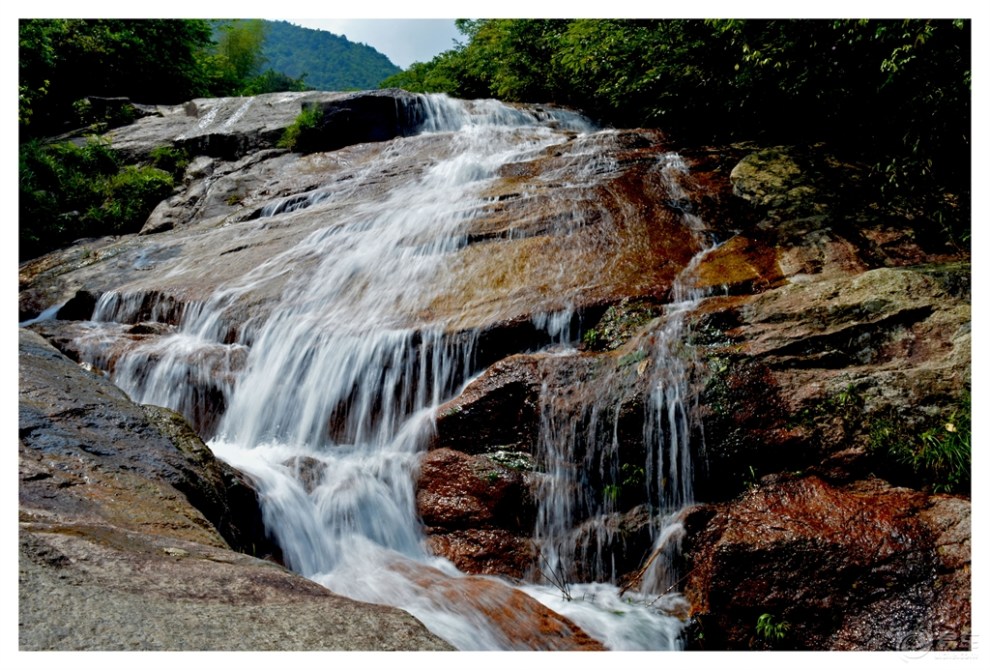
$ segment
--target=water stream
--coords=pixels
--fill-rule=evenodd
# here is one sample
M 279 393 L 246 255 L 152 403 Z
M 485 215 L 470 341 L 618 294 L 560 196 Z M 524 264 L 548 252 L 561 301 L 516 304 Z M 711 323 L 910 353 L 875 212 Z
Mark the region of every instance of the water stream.
M 362 189 L 362 176 L 268 204 L 262 217 L 288 217 L 334 211 L 333 221 L 201 303 L 186 306 L 177 332 L 130 351 L 116 363 L 114 380 L 138 402 L 170 406 L 190 416 L 197 413 L 196 380 L 220 379 L 225 411 L 215 422 L 210 446 L 221 459 L 250 474 L 259 485 L 266 525 L 277 540 L 289 568 L 354 599 L 402 607 L 460 649 L 512 649 L 519 645 L 466 597 L 440 597 L 444 592 L 464 594 L 457 582 L 466 578 L 448 561 L 429 554 L 416 510 L 415 483 L 418 459 L 434 429 L 436 407 L 455 396 L 477 372 L 478 332 L 462 331 L 453 339 L 449 316 L 426 317 L 428 307 L 458 287 L 449 259 L 467 243 L 464 222 L 486 205 L 485 190 L 497 179 L 500 166 L 532 157 L 567 138 L 598 132 L 580 116 L 564 112 L 534 112 L 490 102 L 462 103 L 437 96 L 425 98 L 422 132 L 442 134 L 446 149 L 430 167 L 374 202 L 361 202 L 338 215 L 352 194 Z M 545 474 L 535 540 L 540 547 L 544 581 L 521 588 L 613 649 L 677 649 L 683 622 L 669 613 L 679 605 L 670 562 L 661 557 L 677 544 L 676 512 L 691 501 L 691 396 L 687 387 L 690 363 L 682 351 L 684 313 L 701 297 L 687 292 L 687 278 L 676 285 L 672 302 L 657 321 L 648 372 L 651 390 L 643 430 L 646 460 L 635 465 L 656 520 L 651 531 L 657 555 L 638 590 L 620 591 L 605 551 L 597 552 L 592 582 L 567 584 L 568 598 L 546 576 L 573 574 L 576 559 L 569 543 L 579 524 L 615 511 L 583 485 L 582 467 L 612 467 L 611 478 L 621 479 L 625 471 L 613 456 L 618 444 L 606 393 L 588 403 L 592 417 L 579 425 L 552 410 L 552 388 L 547 387 L 538 456 Z M 229 309 L 258 286 L 278 282 L 283 297 L 266 317 L 241 326 L 237 340 L 229 342 Z M 565 356 L 573 345 L 572 314 L 567 306 L 533 316 L 532 322 Z M 99 303 L 95 320 L 124 321 L 126 311 L 136 309 L 124 294 L 107 293 Z M 592 180 L 609 166 L 576 156 L 572 180 Z M 602 527 L 590 542 L 604 547 L 608 531 Z M 401 148 L 385 149 L 378 160 L 388 162 Z M 686 226 L 700 228 L 700 222 L 685 215 Z M 672 156 L 668 170 L 684 169 Z M 305 260 L 310 271 L 293 272 Z M 375 163 L 368 174 L 386 169 Z

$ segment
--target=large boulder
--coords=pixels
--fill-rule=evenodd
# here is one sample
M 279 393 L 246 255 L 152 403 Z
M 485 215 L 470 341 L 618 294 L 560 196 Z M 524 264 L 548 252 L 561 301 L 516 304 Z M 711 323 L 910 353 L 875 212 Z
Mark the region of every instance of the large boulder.
M 699 265 L 697 286 L 711 295 L 692 315 L 690 337 L 702 374 L 700 414 L 704 437 L 696 456 L 698 499 L 721 502 L 701 506 L 686 517 L 685 594 L 692 602 L 696 626 L 691 646 L 708 649 L 776 648 L 890 650 L 965 649 L 970 647 L 968 451 L 971 356 L 970 266 L 966 252 L 934 238 L 921 217 L 906 217 L 881 202 L 858 167 L 843 165 L 822 153 L 780 148 L 752 153 L 731 171 L 735 195 L 750 204 L 737 236 L 708 255 Z M 944 445 L 967 445 L 956 470 L 919 465 L 926 440 Z
M 970 557 L 970 503 L 959 497 L 934 496 L 892 487 L 879 480 L 865 480 L 853 486 L 835 487 L 816 477 L 792 478 L 766 478 L 736 501 L 696 511 L 687 524 L 694 527 L 686 554 L 686 594 L 692 602 L 697 625 L 693 645 L 709 649 L 819 649 L 900 650 L 969 648 L 971 633 Z
M 947 418 L 954 408 L 964 406 L 970 378 L 971 345 L 968 264 L 901 268 L 880 268 L 862 273 L 794 282 L 751 298 L 712 300 L 697 314 L 693 336 L 708 370 L 703 399 L 706 445 L 700 495 L 708 499 L 735 495 L 756 474 L 821 467 L 833 477 L 858 478 L 873 471 L 891 474 L 879 460 L 885 455 L 868 450 L 881 423 L 895 417 L 905 435 L 913 431 L 918 435 Z
M 417 98 L 401 90 L 349 93 L 323 92 L 316 91 L 271 93 L 256 96 L 196 99 L 181 105 L 157 107 L 156 114 L 112 131 L 109 135 L 111 146 L 128 160 L 139 161 L 148 157 L 155 148 L 173 146 L 186 150 L 190 155 L 236 160 L 256 151 L 274 148 L 304 108 L 316 108 L 327 121 L 318 133 L 327 149 L 371 141 L 381 141 L 412 132 L 417 122 L 416 114 L 404 111 L 407 104 L 414 105 Z

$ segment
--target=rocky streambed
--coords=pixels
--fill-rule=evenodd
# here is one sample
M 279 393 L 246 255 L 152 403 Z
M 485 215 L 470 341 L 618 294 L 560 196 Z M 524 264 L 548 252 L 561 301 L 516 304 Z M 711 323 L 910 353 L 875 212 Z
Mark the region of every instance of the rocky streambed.
M 370 94 L 275 94 L 256 98 L 192 101 L 112 132 L 113 147 L 138 162 L 159 145 L 188 150 L 191 159 L 183 182 L 137 235 L 86 241 L 20 265 L 20 320 L 59 306 L 54 317 L 22 327 L 20 345 L 21 648 L 449 648 L 406 613 L 339 597 L 280 564 L 292 565 L 259 505 L 258 480 L 215 459 L 203 442 L 232 430 L 225 423 L 274 323 L 295 302 L 304 308 L 315 280 L 349 291 L 340 301 L 350 309 L 321 307 L 302 323 L 301 341 L 372 323 L 409 340 L 409 357 L 375 369 L 404 366 L 412 406 L 429 410 L 409 466 L 408 507 L 428 552 L 474 578 L 447 583 L 450 571 L 416 568 L 414 579 L 433 591 L 487 603 L 486 616 L 524 649 L 602 648 L 604 635 L 595 636 L 519 591 L 506 591 L 488 578 L 566 583 L 607 582 L 634 594 L 656 579 L 684 598 L 663 612 L 679 622 L 678 645 L 689 649 L 968 649 L 971 634 L 970 501 L 964 481 L 953 488 L 908 465 L 899 455 L 948 424 L 958 432 L 970 382 L 970 254 L 932 234 L 933 223 L 886 205 L 859 165 L 843 163 L 822 147 L 673 147 L 655 130 L 594 130 L 549 108 L 506 108 L 485 101 L 452 106 L 446 101 L 389 91 Z M 364 265 L 324 261 L 379 223 L 367 212 L 392 202 L 388 221 L 402 221 L 401 212 L 431 212 L 447 238 L 429 226 L 400 233 L 401 262 L 381 289 Z M 311 423 L 320 443 L 352 444 L 368 431 L 344 409 L 364 397 L 359 387 Z M 449 128 L 487 133 L 478 118 L 498 116 L 504 159 L 458 161 L 466 139 Z M 297 154 L 275 146 L 304 104 L 318 107 L 324 122 Z M 329 480 L 319 454 L 292 461 L 299 486 L 311 495 Z M 414 187 L 435 179 L 470 186 L 457 200 L 418 198 Z M 369 392 L 368 426 L 391 414 L 381 392 Z M 154 371 L 169 368 L 175 395 L 153 393 Z M 440 269 L 417 270 L 431 253 L 444 258 Z M 678 528 L 676 546 L 659 546 L 664 529 Z M 678 388 L 679 401 L 658 401 L 658 388 Z M 460 355 L 460 373 L 436 363 Z

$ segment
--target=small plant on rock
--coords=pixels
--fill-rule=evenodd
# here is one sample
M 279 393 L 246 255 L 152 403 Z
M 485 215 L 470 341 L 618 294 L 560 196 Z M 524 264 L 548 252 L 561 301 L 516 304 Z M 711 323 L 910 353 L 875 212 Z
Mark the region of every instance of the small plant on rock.
M 771 613 L 763 613 L 758 618 L 756 624 L 756 632 L 759 637 L 768 642 L 777 642 L 781 641 L 785 638 L 790 627 L 790 623 L 785 620 L 777 620 Z
M 291 125 L 287 127 L 277 145 L 278 147 L 292 150 L 296 149 L 301 137 L 305 136 L 307 132 L 316 128 L 321 118 L 321 112 L 315 107 L 308 107 L 303 109 Z
M 881 417 L 871 424 L 869 449 L 875 454 L 886 457 L 910 471 L 920 484 L 927 486 L 935 493 L 969 493 L 971 486 L 971 400 L 967 391 L 959 400 L 956 406 L 946 414 L 922 426 L 911 429 L 895 417 Z

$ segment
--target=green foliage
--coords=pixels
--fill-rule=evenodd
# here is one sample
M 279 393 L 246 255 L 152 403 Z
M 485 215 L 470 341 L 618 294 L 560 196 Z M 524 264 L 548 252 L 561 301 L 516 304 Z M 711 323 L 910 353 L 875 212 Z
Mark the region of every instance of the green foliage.
M 306 133 L 316 128 L 321 119 L 321 114 L 318 108 L 314 107 L 305 107 L 294 121 L 284 132 L 277 145 L 277 146 L 291 150 L 296 149 L 301 137 L 305 137 Z
M 970 22 L 966 20 L 580 20 L 494 19 L 457 21 L 467 41 L 425 63 L 418 63 L 382 83 L 415 91 L 443 91 L 461 97 L 497 97 L 513 101 L 554 102 L 575 106 L 608 123 L 624 126 L 658 126 L 688 142 L 755 140 L 777 143 L 823 141 L 875 165 L 874 177 L 890 198 L 912 202 L 914 211 L 937 212 L 935 225 L 958 244 L 967 242 L 970 127 Z M 960 201 L 954 209 L 943 206 L 946 194 L 955 193 Z
M 320 90 L 338 91 L 375 88 L 385 78 L 400 71 L 386 56 L 369 46 L 351 42 L 344 37 L 324 31 L 305 28 L 282 21 L 265 21 L 266 38 L 262 48 L 262 54 L 268 67 L 293 79 L 304 80 L 308 86 Z
M 77 238 L 137 232 L 155 206 L 172 192 L 173 178 L 168 172 L 152 166 L 122 166 L 107 142 L 92 138 L 81 146 L 68 142 L 47 145 L 35 140 L 22 144 L 19 153 L 19 177 L 20 253 L 22 258 L 30 258 L 68 244 Z
M 94 98 L 84 98 L 71 103 L 75 121 L 86 126 L 91 133 L 102 133 L 112 128 L 130 124 L 137 118 L 138 113 L 134 105 L 127 103 L 122 104 L 113 100 L 106 101 L 108 104 L 94 105 Z
M 230 70 L 231 74 L 234 79 L 243 81 L 258 73 L 264 61 L 261 51 L 265 38 L 265 24 L 260 19 L 251 20 L 234 20 L 220 27 L 220 36 L 217 46 L 217 52 Z
M 603 351 L 616 349 L 626 342 L 647 323 L 659 314 L 659 310 L 652 303 L 640 300 L 626 300 L 617 305 L 610 305 L 596 324 L 583 335 L 582 341 L 586 348 L 595 351 Z
M 170 174 L 173 180 L 178 180 L 183 174 L 186 167 L 188 166 L 190 159 L 188 152 L 184 149 L 171 146 L 160 146 L 150 151 L 151 166 Z
M 620 357 L 617 363 L 618 367 L 627 367 L 638 363 L 647 358 L 648 354 L 644 349 L 637 349 L 636 351 L 624 355 Z
M 635 465 L 631 463 L 625 463 L 621 466 L 620 471 L 623 477 L 621 486 L 628 487 L 644 486 L 646 479 L 646 474 L 645 469 L 641 466 Z
M 25 129 L 31 124 L 35 106 L 47 97 L 57 58 L 54 40 L 54 30 L 50 29 L 48 21 L 20 21 L 19 40 L 19 56 L 20 72 L 18 118 L 20 128 Z
M 763 613 L 758 618 L 756 624 L 756 632 L 759 637 L 769 642 L 777 642 L 781 641 L 785 638 L 790 627 L 790 623 L 785 620 L 777 620 L 771 613 Z
M 127 97 L 138 103 L 177 103 L 205 95 L 246 95 L 283 90 L 306 90 L 304 72 L 281 73 L 278 68 L 261 71 L 268 58 L 266 50 L 271 22 L 251 20 L 97 19 L 34 19 L 20 21 L 19 44 L 20 51 L 19 120 L 23 139 L 57 133 L 69 126 L 98 122 L 112 127 L 130 119 L 92 118 L 85 99 L 90 96 Z M 370 87 L 397 68 L 393 67 L 365 85 Z
M 619 504 L 621 498 L 628 495 L 638 489 L 642 489 L 646 481 L 646 473 L 644 467 L 629 463 L 624 463 L 620 468 L 619 482 L 605 485 L 602 490 L 604 502 L 614 505 Z
M 206 21 L 161 19 L 32 19 L 20 21 L 19 29 L 19 114 L 22 136 L 35 137 L 60 130 L 66 122 L 75 119 L 73 104 L 88 96 L 126 96 L 137 102 L 177 103 L 207 92 L 202 56 L 210 44 L 210 27 Z
M 744 487 L 751 490 L 759 486 L 760 481 L 760 477 L 752 465 L 747 465 L 748 471 L 744 474 L 743 481 Z
M 171 194 L 174 185 L 171 175 L 164 171 L 150 166 L 137 166 L 129 165 L 96 187 L 97 191 L 104 197 L 102 203 L 89 209 L 86 216 L 92 220 L 97 231 L 103 234 L 121 234 L 138 231 L 156 205 Z
M 305 81 L 305 73 L 297 79 L 269 68 L 262 73 L 248 80 L 241 91 L 241 95 L 257 95 L 265 93 L 285 91 L 302 91 L 309 90 L 309 86 Z
M 971 485 L 971 401 L 967 392 L 959 399 L 958 404 L 941 417 L 914 427 L 894 416 L 880 417 L 871 423 L 869 435 L 869 448 L 872 453 L 906 469 L 915 481 L 937 493 L 969 493 Z
M 392 75 L 386 78 L 378 85 L 382 88 L 400 88 L 411 92 L 424 93 L 446 92 L 453 93 L 460 90 L 459 84 L 460 72 L 457 59 L 450 51 L 437 56 L 428 63 L 413 63 L 408 69 Z
M 599 350 L 604 344 L 601 336 L 595 328 L 590 328 L 582 335 L 582 342 L 588 349 L 595 350 Z
M 259 75 L 265 60 L 262 54 L 262 48 L 265 38 L 266 26 L 262 20 L 224 20 L 214 22 L 216 41 L 215 49 L 204 55 L 203 62 L 208 78 L 210 92 L 215 95 L 242 95 L 253 78 Z

